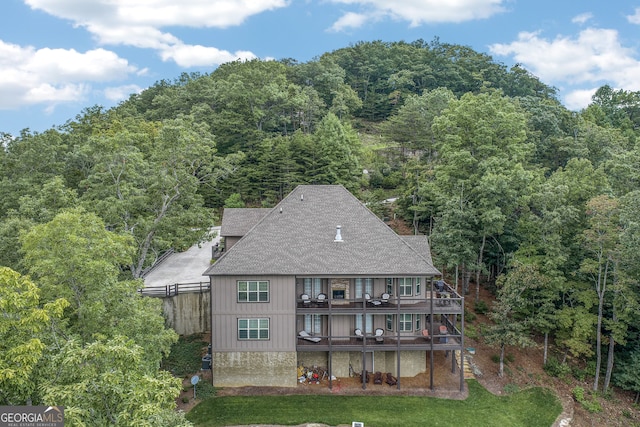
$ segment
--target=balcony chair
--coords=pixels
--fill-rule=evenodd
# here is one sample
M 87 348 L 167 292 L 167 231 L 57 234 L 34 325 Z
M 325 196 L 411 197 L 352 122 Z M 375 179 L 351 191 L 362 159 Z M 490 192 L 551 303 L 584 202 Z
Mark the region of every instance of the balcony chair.
M 386 379 L 385 381 L 388 385 L 392 386 L 397 384 L 397 378 L 395 377 L 390 373 L 386 373 Z
M 381 305 L 383 303 L 379 300 L 373 300 L 371 299 L 371 295 L 367 293 L 365 293 L 364 296 L 366 302 L 376 307 Z
M 321 341 L 321 339 L 320 337 L 316 337 L 311 335 L 307 332 L 303 330 L 299 332 L 299 334 L 300 338 L 315 343 L 317 343 Z
M 374 335 L 376 343 L 383 343 L 384 339 L 383 337 L 384 331 L 382 328 L 377 328 L 375 331 L 375 335 Z
M 380 302 L 383 304 L 389 304 L 390 294 L 385 292 L 385 293 L 382 294 L 380 298 Z
M 423 329 L 421 333 L 422 337 L 426 340 L 430 340 L 431 338 L 430 334 L 428 329 Z
M 327 304 L 327 295 L 323 293 L 321 293 L 317 296 L 316 303 L 319 305 L 324 305 L 326 302 Z
M 355 335 L 357 339 L 362 340 L 364 339 L 364 335 L 361 329 L 357 328 L 354 331 L 354 335 Z
M 309 307 L 311 303 L 311 300 L 308 294 L 302 294 L 300 298 L 301 298 L 303 306 L 305 307 Z

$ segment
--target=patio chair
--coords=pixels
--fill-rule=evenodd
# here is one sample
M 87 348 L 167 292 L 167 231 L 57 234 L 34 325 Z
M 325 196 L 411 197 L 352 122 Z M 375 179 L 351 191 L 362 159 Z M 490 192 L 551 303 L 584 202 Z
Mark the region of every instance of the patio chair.
M 379 371 L 378 371 L 374 373 L 374 381 L 373 379 L 374 384 L 382 384 L 383 380 L 382 379 L 382 373 Z
M 385 292 L 385 293 L 382 294 L 380 298 L 380 302 L 383 304 L 389 304 L 390 294 Z
M 421 333 L 422 337 L 426 340 L 431 340 L 431 335 L 430 337 L 429 330 L 427 329 L 423 329 Z
M 376 343 L 383 343 L 384 339 L 383 337 L 384 331 L 382 328 L 377 328 L 375 331 L 375 335 L 374 335 Z
M 354 335 L 355 335 L 357 339 L 362 340 L 364 339 L 364 335 L 361 329 L 357 328 L 354 331 Z
M 321 339 L 320 337 L 316 337 L 311 335 L 307 332 L 303 330 L 299 332 L 299 334 L 300 338 L 315 343 L 317 343 L 321 341 Z
M 321 293 L 317 296 L 316 303 L 319 305 L 325 304 L 327 301 L 327 295 L 323 293 Z
M 390 373 L 386 373 L 386 377 L 385 381 L 388 385 L 392 386 L 397 384 L 397 378 L 395 377 Z
M 383 303 L 381 301 L 377 300 L 373 300 L 371 299 L 371 295 L 367 293 L 365 293 L 364 296 L 366 302 L 374 306 L 379 306 Z
M 310 306 L 311 302 L 311 300 L 308 294 L 302 294 L 300 298 L 301 298 L 303 305 L 303 306 L 307 307 Z

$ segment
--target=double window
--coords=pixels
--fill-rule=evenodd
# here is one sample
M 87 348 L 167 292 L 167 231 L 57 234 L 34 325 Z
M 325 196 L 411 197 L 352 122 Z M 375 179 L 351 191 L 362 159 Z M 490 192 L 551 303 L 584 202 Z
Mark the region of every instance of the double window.
M 421 315 L 404 314 L 400 314 L 398 318 L 398 330 L 401 332 L 409 332 L 414 330 L 418 331 L 421 330 Z M 388 314 L 386 317 L 386 330 L 394 330 L 394 321 L 395 315 Z
M 269 281 L 237 281 L 237 302 L 269 302 Z
M 322 335 L 322 318 L 320 315 L 316 315 L 306 314 L 304 317 L 304 330 L 311 334 Z
M 304 278 L 303 283 L 304 289 L 304 293 L 314 298 L 318 296 L 322 291 L 322 278 Z
M 355 278 L 355 298 L 363 298 L 364 294 L 366 293 L 373 297 L 373 278 Z
M 419 296 L 421 293 L 421 278 L 419 277 L 412 278 L 410 277 L 397 278 L 398 290 L 400 296 L 412 296 L 414 295 Z M 390 282 L 388 281 L 392 279 L 388 279 L 387 287 L 389 293 Z
M 238 320 L 238 340 L 269 340 L 269 318 L 242 318 Z
M 368 334 L 373 334 L 373 314 L 367 314 L 365 318 L 360 314 L 355 316 L 355 328 L 363 331 Z

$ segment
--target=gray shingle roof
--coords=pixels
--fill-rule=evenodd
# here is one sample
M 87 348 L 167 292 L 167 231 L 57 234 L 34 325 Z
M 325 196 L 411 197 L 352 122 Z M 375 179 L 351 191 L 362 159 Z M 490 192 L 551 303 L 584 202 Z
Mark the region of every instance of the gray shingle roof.
M 222 257 L 206 271 L 204 275 L 363 275 L 374 277 L 432 275 L 442 274 L 432 265 L 426 236 L 399 236 L 342 186 L 324 185 L 302 185 L 295 189 L 269 212 Z M 341 226 L 342 242 L 334 242 L 337 226 Z
M 273 209 L 268 208 L 225 208 L 224 211 L 221 226 L 221 237 L 230 236 L 243 236 L 257 223 L 267 214 Z

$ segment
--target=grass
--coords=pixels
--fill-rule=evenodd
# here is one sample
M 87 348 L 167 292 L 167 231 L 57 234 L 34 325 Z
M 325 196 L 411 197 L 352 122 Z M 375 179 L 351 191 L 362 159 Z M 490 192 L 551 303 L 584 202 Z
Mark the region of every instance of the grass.
M 563 410 L 558 400 L 551 391 L 541 388 L 533 388 L 512 393 L 506 396 L 494 396 L 474 380 L 468 380 L 469 397 L 463 401 L 411 396 L 335 396 L 330 395 L 244 396 L 213 397 L 200 403 L 187 414 L 187 418 L 199 427 L 260 424 L 297 425 L 307 423 L 321 423 L 333 426 L 359 421 L 368 427 L 404 426 L 440 426 L 529 427 L 549 427 Z

